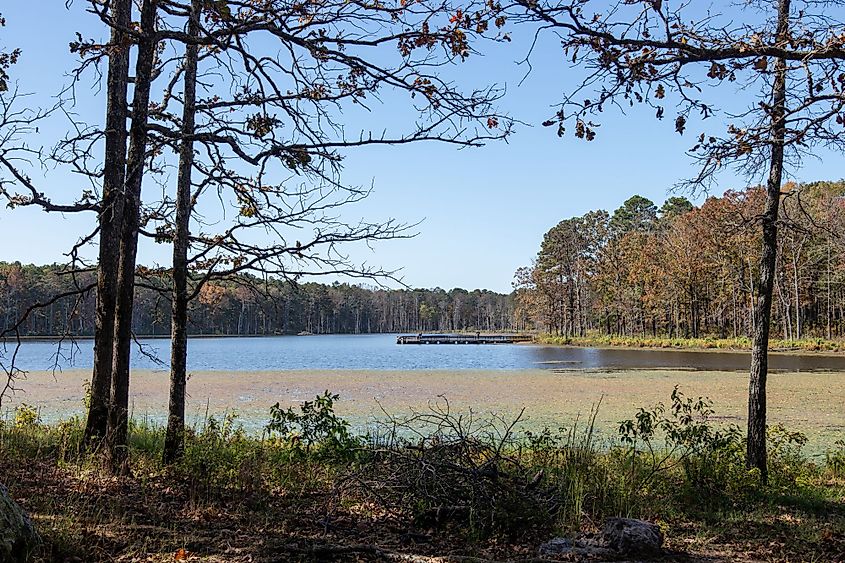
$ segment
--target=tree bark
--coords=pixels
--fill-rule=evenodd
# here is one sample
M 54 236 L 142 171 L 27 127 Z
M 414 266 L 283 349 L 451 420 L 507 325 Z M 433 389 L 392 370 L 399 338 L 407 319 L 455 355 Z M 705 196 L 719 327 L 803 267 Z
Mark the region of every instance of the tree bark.
M 114 0 L 111 15 L 115 25 L 111 33 L 111 46 L 107 83 L 107 103 L 103 179 L 102 208 L 99 218 L 99 240 L 93 374 L 91 382 L 89 408 L 83 442 L 85 448 L 106 435 L 112 375 L 112 361 L 116 294 L 119 248 L 118 242 L 123 211 L 123 187 L 125 175 L 127 136 L 126 127 L 130 40 L 122 30 L 131 26 L 131 0 Z
M 780 57 L 775 63 L 771 115 L 771 158 L 769 175 L 767 183 L 765 210 L 762 217 L 762 245 L 759 280 L 757 290 L 749 388 L 747 443 L 747 466 L 759 469 L 761 481 L 765 484 L 768 479 L 766 441 L 766 394 L 768 347 L 777 251 L 777 227 L 783 171 L 785 127 L 786 83 L 786 61 Z M 777 34 L 779 43 L 785 41 L 788 36 L 790 0 L 779 0 Z
M 134 297 L 134 284 L 141 200 L 141 189 L 146 159 L 147 127 L 150 93 L 157 42 L 155 32 L 157 12 L 157 0 L 144 0 L 141 11 L 141 28 L 135 73 L 132 121 L 129 136 L 129 150 L 127 159 L 124 208 L 119 249 L 119 266 L 114 328 L 114 342 L 112 372 L 112 389 L 108 427 L 109 467 L 113 473 L 122 473 L 127 470 L 128 453 L 127 449 L 128 427 L 129 367 Z
M 175 462 L 183 454 L 184 446 L 186 369 L 187 359 L 188 255 L 191 208 L 192 169 L 194 158 L 194 149 L 191 137 L 194 133 L 195 125 L 197 69 L 198 63 L 198 47 L 194 43 L 186 46 L 184 80 L 182 138 L 180 149 L 177 187 L 175 229 L 173 241 L 173 277 L 171 343 L 171 363 L 169 413 L 163 456 L 164 464 Z M 201 0 L 192 0 L 192 9 L 187 32 L 193 37 L 198 35 Z

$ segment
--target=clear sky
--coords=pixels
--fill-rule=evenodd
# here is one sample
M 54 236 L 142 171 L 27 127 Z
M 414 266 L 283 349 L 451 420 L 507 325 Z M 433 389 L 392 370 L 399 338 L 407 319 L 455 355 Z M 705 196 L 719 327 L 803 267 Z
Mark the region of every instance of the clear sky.
M 671 120 L 656 122 L 650 109 L 607 116 L 596 140 L 589 144 L 569 136 L 559 139 L 554 130 L 539 125 L 553 113 L 552 106 L 562 91 L 579 77 L 563 60 L 557 43 L 551 35 L 540 42 L 532 58 L 534 70 L 519 84 L 528 69 L 515 63 L 525 57 L 528 47 L 527 37 L 516 36 L 513 43 L 492 47 L 483 57 L 471 58 L 459 71 L 460 80 L 471 86 L 495 83 L 507 87 L 508 93 L 501 105 L 504 111 L 525 122 L 506 143 L 494 143 L 482 148 L 463 149 L 432 143 L 359 150 L 346 154 L 345 181 L 375 187 L 372 196 L 349 213 L 373 219 L 390 217 L 409 223 L 420 221 L 417 238 L 379 243 L 372 249 L 354 249 L 353 258 L 390 269 L 401 268 L 404 281 L 414 287 L 483 288 L 509 292 L 515 268 L 528 264 L 536 253 L 544 233 L 561 219 L 603 207 L 611 211 L 635 193 L 661 204 L 677 181 L 692 175 L 694 170 L 684 153 L 693 139 L 675 134 Z M 31 92 L 30 104 L 44 106 L 60 90 L 76 60 L 67 50 L 78 29 L 101 39 L 105 33 L 79 0 L 66 9 L 64 0 L 4 0 L 0 8 L 9 26 L 0 32 L 0 47 L 21 46 L 24 54 L 12 74 L 22 92 Z M 92 218 L 60 217 L 33 210 L 0 210 L 0 260 L 41 263 L 58 261 L 90 223 Z M 797 180 L 840 179 L 843 161 L 840 155 L 821 154 L 793 174 Z M 70 199 L 68 176 L 48 171 L 43 182 L 55 200 Z M 78 115 L 103 112 L 102 91 L 80 92 Z M 166 263 L 169 250 L 160 244 L 142 247 L 138 261 Z M 382 119 L 403 119 L 404 113 L 391 102 L 376 109 Z M 716 191 L 744 187 L 748 181 L 725 176 Z M 727 89 L 722 96 L 736 95 Z

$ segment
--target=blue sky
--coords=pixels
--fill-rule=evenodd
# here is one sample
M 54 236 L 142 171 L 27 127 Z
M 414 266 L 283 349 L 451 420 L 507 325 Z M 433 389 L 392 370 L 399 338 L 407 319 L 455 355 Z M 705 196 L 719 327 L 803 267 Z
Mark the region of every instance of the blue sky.
M 520 85 L 527 68 L 516 64 L 528 51 L 527 37 L 516 36 L 514 42 L 490 48 L 483 57 L 472 58 L 458 70 L 460 80 L 472 85 L 495 83 L 508 87 L 501 108 L 531 126 L 519 127 L 507 143 L 494 143 L 476 150 L 432 143 L 351 151 L 345 160 L 345 181 L 376 188 L 370 198 L 349 212 L 349 217 L 393 218 L 410 223 L 420 221 L 417 238 L 379 243 L 373 249 L 353 248 L 352 258 L 391 269 L 401 268 L 405 283 L 418 287 L 465 287 L 510 291 L 514 269 L 531 261 L 545 232 L 561 219 L 601 208 L 612 211 L 635 192 L 661 204 L 677 181 L 695 173 L 690 160 L 683 155 L 693 138 L 677 136 L 670 120 L 655 122 L 651 110 L 634 110 L 627 116 L 609 113 L 595 141 L 587 143 L 570 136 L 559 139 L 554 130 L 539 125 L 555 111 L 551 107 L 564 89 L 577 82 L 578 74 L 563 62 L 556 40 L 549 35 L 539 43 L 532 58 L 534 69 Z M 74 65 L 67 46 L 79 29 L 102 36 L 98 23 L 82 11 L 84 3 L 78 0 L 66 11 L 63 0 L 5 0 L 1 9 L 9 24 L 0 34 L 0 46 L 20 46 L 24 53 L 12 76 L 32 105 L 46 105 L 66 81 L 65 75 Z M 49 216 L 37 210 L 0 210 L 0 259 L 39 263 L 61 261 L 62 255 L 90 224 L 92 218 Z M 793 176 L 799 180 L 840 179 L 843 159 L 838 155 L 821 154 L 819 159 L 810 160 Z M 42 181 L 57 201 L 74 188 L 67 175 L 49 171 Z M 102 113 L 101 92 L 83 92 L 76 111 L 83 117 Z M 149 244 L 140 250 L 140 262 L 166 264 L 169 248 Z M 403 119 L 406 113 L 394 99 L 376 109 L 379 120 Z M 745 186 L 748 181 L 725 175 L 716 191 Z M 364 117 L 352 115 L 350 128 L 362 127 Z M 725 99 L 736 94 L 725 89 Z

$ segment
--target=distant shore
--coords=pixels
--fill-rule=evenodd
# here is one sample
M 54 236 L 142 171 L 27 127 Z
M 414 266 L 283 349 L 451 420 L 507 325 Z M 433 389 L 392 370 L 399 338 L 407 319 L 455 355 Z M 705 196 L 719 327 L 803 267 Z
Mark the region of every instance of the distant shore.
M 651 349 L 663 349 L 701 351 L 745 352 L 751 350 L 751 340 L 747 338 L 677 338 L 610 336 L 601 335 L 577 337 L 568 337 L 545 334 L 537 334 L 533 343 L 543 345 L 602 348 Z M 791 340 L 771 339 L 769 346 L 769 352 L 791 354 L 836 354 L 845 353 L 845 341 L 810 338 L 811 339 Z
M 394 332 L 364 332 L 356 333 L 350 332 L 328 333 L 293 333 L 267 334 L 188 334 L 189 339 L 238 338 L 269 338 L 285 336 L 352 336 L 375 335 L 415 335 L 421 332 L 417 330 Z M 21 341 L 47 341 L 51 342 L 63 339 L 68 340 L 93 340 L 94 335 L 27 335 L 19 337 Z M 139 339 L 171 339 L 171 334 L 139 334 L 134 336 Z M 516 331 L 481 331 L 482 334 L 518 334 L 523 335 L 532 333 Z M 471 330 L 463 330 L 461 331 L 444 331 L 450 334 L 470 334 L 475 335 L 479 331 Z M 0 338 L 0 342 L 14 343 L 17 338 L 11 337 Z M 421 331 L 426 335 L 429 331 Z

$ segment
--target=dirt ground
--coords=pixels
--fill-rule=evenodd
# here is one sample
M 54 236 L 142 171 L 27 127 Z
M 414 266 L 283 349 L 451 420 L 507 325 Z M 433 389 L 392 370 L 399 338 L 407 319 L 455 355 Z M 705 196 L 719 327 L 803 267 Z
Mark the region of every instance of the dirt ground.
M 106 478 L 69 464 L 58 468 L 54 463 L 0 459 L 0 470 L 14 497 L 28 511 L 46 542 L 36 561 L 79 563 L 91 561 L 155 562 L 192 561 L 210 563 L 270 563 L 290 561 L 399 561 L 421 563 L 539 562 L 537 546 L 551 538 L 533 534 L 472 540 L 446 527 L 427 529 L 356 505 L 344 506 L 332 502 L 332 490 L 308 492 L 281 491 L 262 497 L 217 495 L 212 502 L 195 503 L 196 484 L 163 474 L 137 475 L 126 478 Z M 658 521 L 666 534 L 665 553 L 658 561 L 714 563 L 769 561 L 845 561 L 845 536 L 842 503 L 813 508 L 786 505 L 762 512 L 734 513 L 716 521 Z M 575 561 L 580 559 L 564 556 L 556 560 Z

